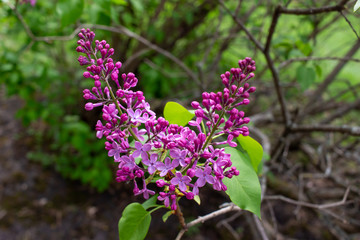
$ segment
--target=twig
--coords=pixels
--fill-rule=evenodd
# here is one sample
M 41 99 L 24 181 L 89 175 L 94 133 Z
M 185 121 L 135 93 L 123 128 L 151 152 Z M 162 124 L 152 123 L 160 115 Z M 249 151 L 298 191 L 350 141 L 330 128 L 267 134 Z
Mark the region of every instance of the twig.
M 279 6 L 279 11 L 283 14 L 302 15 L 311 15 L 323 13 L 327 12 L 340 11 L 344 9 L 344 5 L 350 0 L 342 0 L 340 3 L 334 6 L 326 6 L 317 8 L 301 9 L 288 9 L 281 6 Z
M 178 234 L 176 238 L 176 240 L 180 240 L 187 230 L 187 229 L 196 225 L 200 223 L 204 223 L 204 222 L 216 217 L 232 211 L 238 211 L 243 210 L 237 206 L 233 204 L 231 204 L 228 206 L 213 212 L 207 215 L 203 216 L 201 216 L 187 224 L 186 225 L 186 229 L 182 229 Z
M 309 97 L 308 103 L 304 108 L 303 112 L 299 115 L 304 117 L 299 117 L 298 120 L 300 121 L 313 109 L 314 103 L 318 101 L 318 100 L 329 85 L 333 82 L 337 75 L 345 65 L 347 62 L 347 60 L 343 60 L 338 63 L 332 71 L 317 88 L 310 98 Z M 347 59 L 352 58 L 352 57 L 357 51 L 360 47 L 360 40 L 358 40 L 353 46 L 346 54 L 343 59 Z
M 18 19 L 19 19 L 25 30 L 27 35 L 31 38 L 31 40 L 35 42 L 38 41 L 43 41 L 47 42 L 56 41 L 68 41 L 73 39 L 78 33 L 81 29 L 82 27 L 80 26 L 73 31 L 70 35 L 66 36 L 35 36 L 28 25 L 25 21 L 21 14 L 17 11 L 16 7 L 12 6 L 9 3 L 8 5 L 10 8 L 15 14 Z
M 110 27 L 112 26 L 99 25 L 95 24 L 93 25 L 83 25 L 83 27 L 87 27 L 95 29 L 99 29 L 113 32 L 123 34 L 129 37 L 133 38 L 142 43 L 151 49 L 163 55 L 168 58 L 174 62 L 186 72 L 188 76 L 200 86 L 201 84 L 200 80 L 197 77 L 193 71 L 189 68 L 179 59 L 166 50 L 161 48 L 158 46 L 152 43 L 143 37 L 131 31 L 125 27 L 124 26 Z
M 349 126 L 343 125 L 343 126 L 323 125 L 299 125 L 293 124 L 295 125 L 291 126 L 291 131 L 294 132 L 312 132 L 316 131 L 323 132 L 338 132 L 348 134 L 355 136 L 360 136 L 360 127 L 358 126 Z
M 349 61 L 360 62 L 360 59 L 353 58 L 349 58 L 343 57 L 345 58 L 337 57 L 319 57 L 309 56 L 311 57 L 307 57 L 295 58 L 289 59 L 279 64 L 278 69 L 280 69 L 286 66 L 287 66 L 292 63 L 298 61 L 321 61 L 326 60 L 343 61 Z
M 263 240 L 269 240 L 269 239 L 264 228 L 262 224 L 256 215 L 252 215 L 253 217 L 253 219 L 255 223 L 255 225 L 259 232 Z
M 340 13 L 344 18 L 349 25 L 352 30 L 355 34 L 358 39 L 359 41 L 360 39 L 360 38 L 356 31 L 349 20 L 345 15 L 342 10 L 341 12 L 340 10 Z
M 264 197 L 265 200 L 279 200 L 292 204 L 301 206 L 306 207 L 317 209 L 325 209 L 329 208 L 336 207 L 350 203 L 354 202 L 352 201 L 346 201 L 350 190 L 350 187 L 348 187 L 346 191 L 342 200 L 337 202 L 324 204 L 316 204 L 300 201 L 294 200 L 281 195 L 277 195 L 267 196 Z
M 18 18 L 21 22 L 28 36 L 34 41 L 43 41 L 47 42 L 54 41 L 65 41 L 72 40 L 82 28 L 91 28 L 104 30 L 123 34 L 129 37 L 133 38 L 147 46 L 149 48 L 163 55 L 168 58 L 174 62 L 186 72 L 188 76 L 200 86 L 201 86 L 201 82 L 192 71 L 192 70 L 185 65 L 182 61 L 173 55 L 169 52 L 152 43 L 146 39 L 123 26 L 112 27 L 110 26 L 100 25 L 96 24 L 92 25 L 87 24 L 81 25 L 68 36 L 47 36 L 41 37 L 35 36 L 25 21 L 22 16 L 17 10 L 16 8 L 8 4 L 8 5 Z
M 219 0 L 219 2 L 223 8 L 227 11 L 230 16 L 232 16 L 233 20 L 238 24 L 248 37 L 256 46 L 258 48 L 262 51 L 264 51 L 264 48 L 260 42 L 254 37 L 240 20 L 226 7 L 223 1 L 224 0 Z

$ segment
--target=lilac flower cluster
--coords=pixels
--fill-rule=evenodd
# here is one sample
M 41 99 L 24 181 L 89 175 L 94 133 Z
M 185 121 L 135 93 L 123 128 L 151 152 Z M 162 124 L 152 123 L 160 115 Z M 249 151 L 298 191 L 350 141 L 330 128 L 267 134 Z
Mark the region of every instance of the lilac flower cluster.
M 121 62 L 114 63 L 112 56 L 114 51 L 105 40 L 100 41 L 94 40 L 95 34 L 88 29 L 82 29 L 79 35 L 77 52 L 85 54 L 78 58 L 79 63 L 88 67 L 82 76 L 94 80 L 94 87 L 83 91 L 83 97 L 89 101 L 85 106 L 85 110 L 91 110 L 95 107 L 102 107 L 102 121 L 98 120 L 96 127 L 96 137 L 101 138 L 106 137 L 105 148 L 108 152 L 108 156 L 113 158 L 119 165 L 116 175 L 117 182 L 131 182 L 135 185 L 133 191 L 136 196 L 142 194 L 146 199 L 155 194 L 155 190 L 148 189 L 150 182 L 157 183 L 158 200 L 163 201 L 165 206 L 175 211 L 178 199 L 184 196 L 188 199 L 192 199 L 199 194 L 199 189 L 207 183 L 213 186 L 214 190 L 225 191 L 227 187 L 222 180 L 239 174 L 238 170 L 232 166 L 230 154 L 226 154 L 224 149 L 217 146 L 227 144 L 233 147 L 237 145 L 233 140 L 240 135 L 247 136 L 249 132 L 247 127 L 242 125 L 249 123 L 250 119 L 244 116 L 244 112 L 237 110 L 237 106 L 249 104 L 249 94 L 255 91 L 255 87 L 250 87 L 247 81 L 254 77 L 255 61 L 249 58 L 239 61 L 239 68 L 234 68 L 220 76 L 225 88 L 220 92 L 203 92 L 201 103 L 195 101 L 191 104 L 195 111 L 196 119 L 189 122 L 190 128 L 171 124 L 162 117 L 157 117 L 151 109 L 142 92 L 132 90 L 137 84 L 138 80 L 133 73 L 120 74 Z M 223 141 L 214 142 L 217 137 Z M 117 87 L 114 91 L 111 85 Z
M 37 0 L 21 0 L 20 3 L 20 4 L 24 4 L 29 3 L 33 6 L 35 5 Z

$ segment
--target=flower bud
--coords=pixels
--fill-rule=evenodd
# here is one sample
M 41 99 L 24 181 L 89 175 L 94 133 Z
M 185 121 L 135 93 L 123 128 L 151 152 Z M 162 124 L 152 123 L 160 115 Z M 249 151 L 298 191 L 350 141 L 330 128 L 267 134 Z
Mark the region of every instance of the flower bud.
M 166 182 L 162 179 L 160 179 L 156 181 L 156 185 L 161 188 L 162 187 L 166 185 Z
M 99 80 L 95 80 L 94 82 L 94 86 L 98 88 L 101 87 L 101 82 Z
M 97 63 L 98 65 L 102 65 L 103 63 L 103 61 L 100 57 L 98 60 L 97 58 Z
M 196 109 L 200 108 L 200 104 L 196 101 L 192 101 L 191 106 L 195 109 Z
M 186 198 L 189 200 L 195 199 L 194 198 L 194 194 L 192 192 L 189 192 L 185 193 Z
M 195 175 L 195 170 L 191 168 L 187 170 L 187 176 L 190 176 L 188 177 L 193 178 Z
M 93 103 L 89 103 L 91 102 L 85 104 L 85 110 L 89 111 L 93 109 L 94 105 L 93 107 Z
M 90 78 L 91 76 L 91 74 L 90 73 L 86 71 L 86 72 L 83 73 L 83 76 L 86 78 Z
M 248 91 L 248 93 L 251 93 L 256 91 L 256 87 L 250 87 Z
M 120 69 L 122 65 L 122 63 L 118 61 L 117 63 L 116 61 L 115 67 L 118 69 Z

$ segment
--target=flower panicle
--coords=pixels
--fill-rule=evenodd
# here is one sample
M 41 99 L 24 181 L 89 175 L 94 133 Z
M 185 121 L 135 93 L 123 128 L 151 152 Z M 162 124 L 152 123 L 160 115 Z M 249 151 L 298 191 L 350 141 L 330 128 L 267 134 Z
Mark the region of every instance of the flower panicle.
M 102 107 L 102 120 L 98 120 L 95 128 L 97 138 L 106 138 L 105 147 L 109 157 L 113 157 L 118 166 L 116 174 L 116 182 L 132 182 L 134 187 L 133 191 L 135 195 L 142 195 L 146 199 L 158 192 L 158 200 L 163 202 L 166 207 L 176 210 L 178 198 L 185 197 L 190 200 L 199 194 L 199 189 L 208 183 L 216 190 L 226 192 L 227 188 L 222 179 L 239 175 L 239 170 L 232 166 L 231 157 L 224 149 L 218 146 L 226 144 L 236 146 L 234 139 L 240 135 L 246 136 L 250 133 L 245 125 L 251 120 L 246 117 L 243 111 L 238 111 L 238 107 L 249 104 L 249 94 L 255 91 L 255 87 L 250 87 L 248 81 L 254 77 L 255 61 L 250 58 L 238 61 L 239 68 L 233 68 L 220 76 L 225 88 L 220 92 L 203 92 L 201 103 L 195 101 L 191 104 L 195 111 L 196 119 L 189 122 L 190 127 L 171 124 L 162 117 L 158 117 L 151 109 L 142 92 L 133 90 L 139 82 L 134 73 L 120 74 L 121 62 L 113 62 L 114 49 L 104 40 L 100 41 L 95 40 L 95 33 L 88 29 L 82 29 L 78 35 L 79 39 L 76 51 L 82 54 L 78 59 L 80 66 L 86 66 L 86 70 L 82 75 L 87 79 L 93 79 L 95 85 L 90 89 L 83 90 L 83 97 L 88 101 L 85 105 L 85 109 L 89 111 L 97 107 Z M 148 189 L 151 182 L 155 182 L 158 189 Z M 225 141 L 215 141 L 215 138 L 225 135 Z M 113 89 L 108 81 L 113 81 L 117 89 Z

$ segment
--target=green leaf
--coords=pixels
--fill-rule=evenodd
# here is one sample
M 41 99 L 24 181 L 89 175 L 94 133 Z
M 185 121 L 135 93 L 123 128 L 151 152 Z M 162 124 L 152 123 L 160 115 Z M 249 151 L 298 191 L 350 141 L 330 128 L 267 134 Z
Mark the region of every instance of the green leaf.
M 169 124 L 176 124 L 180 126 L 184 126 L 196 115 L 191 113 L 188 110 L 181 105 L 175 102 L 169 102 L 165 105 L 164 112 L 164 116 L 167 121 L 169 121 Z
M 297 40 L 299 41 L 295 41 L 297 42 L 295 43 L 297 47 L 305 56 L 309 56 L 312 52 L 312 48 L 310 44 L 308 43 L 306 43 L 300 40 Z
M 354 12 L 358 10 L 360 7 L 360 0 L 358 0 L 354 6 Z
M 251 162 L 247 154 L 230 147 L 225 148 L 226 153 L 231 154 L 231 159 L 233 164 L 241 173 L 237 176 L 233 176 L 230 180 L 229 178 L 224 178 L 223 181 L 227 188 L 226 194 L 230 197 L 231 201 L 242 209 L 250 211 L 256 215 L 261 218 L 260 208 L 261 202 L 261 188 L 260 183 L 258 177 L 251 164 Z
M 161 205 L 156 204 L 157 200 L 158 194 L 157 194 L 153 196 L 147 200 L 143 203 L 141 204 L 145 210 L 147 210 L 152 207 L 156 207 Z
M 59 15 L 61 20 L 61 24 L 63 27 L 69 25 L 73 23 L 78 19 L 79 19 L 83 11 L 84 5 L 84 0 L 70 0 L 72 1 L 64 0 L 59 0 L 56 6 L 56 10 Z
M 303 65 L 302 65 L 297 68 L 296 76 L 299 83 L 302 91 L 303 91 L 309 88 L 315 81 L 316 73 L 313 68 L 307 67 Z
M 171 210 L 167 212 L 162 216 L 163 223 L 164 222 L 166 222 L 168 218 L 172 215 L 172 211 Z
M 314 65 L 317 76 L 320 77 L 322 76 L 322 69 L 320 65 L 315 63 Z
M 146 211 L 142 205 L 138 203 L 130 203 L 124 210 L 122 216 L 119 221 L 118 227 L 119 231 L 119 240 L 141 240 L 145 238 L 148 231 L 150 225 L 151 219 L 150 213 Z
M 248 154 L 250 158 L 253 169 L 257 172 L 258 172 L 258 166 L 260 163 L 262 159 L 263 155 L 263 149 L 261 145 L 255 140 L 249 136 L 243 137 L 245 136 L 240 135 L 237 138 L 241 146 Z
M 122 5 L 126 6 L 128 4 L 126 0 L 111 0 L 111 2 L 117 5 Z

